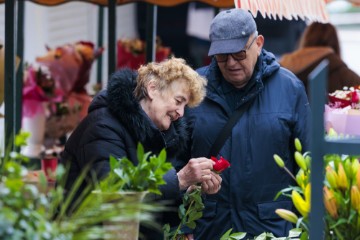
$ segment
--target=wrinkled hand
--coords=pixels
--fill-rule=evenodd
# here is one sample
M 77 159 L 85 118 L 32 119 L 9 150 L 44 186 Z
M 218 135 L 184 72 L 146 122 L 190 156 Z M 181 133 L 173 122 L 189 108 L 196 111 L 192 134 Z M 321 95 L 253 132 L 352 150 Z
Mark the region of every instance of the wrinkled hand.
M 201 185 L 202 192 L 206 194 L 215 194 L 220 190 L 221 186 L 222 179 L 220 175 L 216 173 L 212 172 L 211 173 L 211 179 L 203 181 Z
M 213 175 L 212 173 L 213 165 L 214 164 L 212 160 L 202 157 L 203 158 L 194 158 L 190 159 L 188 163 L 177 173 L 179 180 L 179 186 L 181 190 L 185 190 L 188 186 L 197 184 L 198 183 L 211 179 Z

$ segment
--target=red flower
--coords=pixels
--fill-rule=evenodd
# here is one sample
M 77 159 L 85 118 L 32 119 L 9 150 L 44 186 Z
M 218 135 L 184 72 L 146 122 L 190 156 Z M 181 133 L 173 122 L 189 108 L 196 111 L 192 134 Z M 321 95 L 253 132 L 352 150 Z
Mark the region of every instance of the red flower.
M 215 162 L 215 164 L 213 166 L 214 173 L 215 172 L 219 174 L 223 171 L 229 167 L 230 167 L 230 163 L 225 159 L 221 156 L 220 159 L 216 159 L 218 158 L 212 156 L 211 159 L 211 160 Z
M 359 101 L 359 95 L 356 91 L 352 91 L 354 92 L 351 92 L 351 102 L 357 104 Z

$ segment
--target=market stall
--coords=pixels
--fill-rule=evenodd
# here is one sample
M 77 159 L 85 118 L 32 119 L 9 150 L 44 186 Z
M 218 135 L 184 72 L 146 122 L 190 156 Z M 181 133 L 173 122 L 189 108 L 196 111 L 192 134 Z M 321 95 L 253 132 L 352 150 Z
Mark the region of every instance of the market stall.
M 5 145 L 8 146 L 13 144 L 8 140 L 18 132 L 21 126 L 21 96 L 22 80 L 16 74 L 14 68 L 15 64 L 14 59 L 16 46 L 19 41 L 22 40 L 21 37 L 16 39 L 16 35 L 21 36 L 23 25 L 16 27 L 16 22 L 21 25 L 21 21 L 16 21 L 16 19 L 20 20 L 24 13 L 20 11 L 23 7 L 24 1 L 0 0 L 0 3 L 5 3 L 5 45 L 7 49 L 5 56 L 5 92 L 7 92 L 4 102 L 9 104 L 5 104 L 5 140 L 6 138 Z M 92 4 L 96 4 L 102 7 L 108 7 L 109 12 L 108 19 L 108 30 L 109 34 L 108 39 L 108 72 L 113 72 L 116 68 L 116 6 L 119 5 L 134 2 L 129 0 L 92 0 L 85 2 Z M 159 1 L 142 1 L 149 3 L 147 14 L 147 25 L 148 32 L 146 37 L 148 46 L 153 46 L 147 53 L 147 61 L 154 59 L 155 31 L 153 31 L 156 27 L 156 6 L 164 6 L 168 7 L 190 1 L 178 0 L 173 1 L 161 0 Z M 65 0 L 33 0 L 30 2 L 47 6 L 53 6 L 66 3 L 71 1 Z M 204 2 L 215 7 L 230 7 L 234 6 L 234 2 L 230 0 L 219 1 L 207 0 Z M 16 47 L 18 51 L 21 45 L 21 44 Z M 17 3 L 18 8 L 15 7 Z
M 202 2 L 209 4 L 216 7 L 230 7 L 234 6 L 250 10 L 255 16 L 258 12 L 264 16 L 275 18 L 300 18 L 315 21 L 329 21 L 325 8 L 326 1 L 320 0 L 297 1 L 295 0 L 290 1 L 278 0 L 271 1 L 267 0 L 248 1 L 242 0 L 224 0 L 220 1 L 204 0 Z M 5 2 L 6 17 L 5 42 L 7 50 L 5 54 L 5 96 L 6 109 L 5 110 L 5 119 L 7 144 L 11 144 L 10 136 L 14 136 L 17 131 L 17 127 L 14 124 L 19 117 L 15 110 L 20 104 L 16 95 L 16 89 L 19 89 L 20 82 L 16 80 L 15 67 L 15 45 L 16 41 L 15 34 L 16 11 L 15 4 L 22 1 L 4 0 L 0 1 L 0 3 Z M 313 111 L 312 154 L 314 159 L 317 158 L 321 159 L 325 152 L 331 152 L 359 154 L 359 142 L 355 140 L 347 141 L 330 141 L 324 140 L 323 133 L 324 128 L 323 113 L 324 102 L 320 101 L 313 105 Z M 310 232 L 311 234 L 311 239 L 321 239 L 322 231 L 325 228 L 322 220 L 324 210 L 322 200 L 322 183 L 323 175 L 317 173 L 323 172 L 323 166 L 321 161 L 312 161 L 312 171 L 313 175 L 312 180 L 314 184 L 312 190 L 312 200 L 311 204 L 313 207 Z M 116 28 L 114 19 L 116 19 L 115 8 L 117 5 L 129 3 L 135 1 L 127 0 L 91 0 L 86 2 L 109 8 L 109 33 L 113 33 L 108 37 L 109 53 L 114 53 L 109 55 L 109 73 L 115 69 L 116 61 L 115 51 L 116 45 L 115 33 Z M 146 2 L 151 4 L 148 11 L 149 23 L 151 27 L 147 36 L 150 44 L 154 46 L 156 19 L 156 5 L 169 7 L 178 4 L 191 1 L 183 0 L 147 0 Z M 324 61 L 311 77 L 312 83 L 313 95 L 320 92 L 325 88 L 326 70 L 327 72 L 326 64 Z M 65 0 L 33 0 L 32 2 L 48 6 L 52 6 L 69 2 Z M 154 59 L 153 49 L 147 53 L 147 60 Z M 356 5 L 360 4 L 359 0 L 349 1 Z M 315 99 L 315 95 L 311 98 Z

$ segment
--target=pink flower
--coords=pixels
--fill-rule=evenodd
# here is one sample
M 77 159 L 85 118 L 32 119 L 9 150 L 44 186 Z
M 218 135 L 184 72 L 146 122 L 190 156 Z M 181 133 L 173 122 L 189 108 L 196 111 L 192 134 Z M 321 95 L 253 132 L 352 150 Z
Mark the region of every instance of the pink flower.
M 220 159 L 216 159 L 218 158 L 212 156 L 211 159 L 211 160 L 215 162 L 215 164 L 213 166 L 214 173 L 215 172 L 219 174 L 229 167 L 230 167 L 230 163 L 224 158 L 221 155 Z

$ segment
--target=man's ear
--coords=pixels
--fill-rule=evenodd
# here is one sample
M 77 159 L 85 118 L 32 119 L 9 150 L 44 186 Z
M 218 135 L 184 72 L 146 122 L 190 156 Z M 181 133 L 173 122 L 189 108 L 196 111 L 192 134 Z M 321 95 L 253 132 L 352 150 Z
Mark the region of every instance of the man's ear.
M 154 97 L 154 95 L 157 89 L 155 82 L 152 79 L 147 85 L 146 87 L 148 95 L 148 96 L 150 99 L 151 101 Z
M 261 53 L 261 51 L 263 47 L 264 43 L 264 39 L 263 35 L 258 35 L 257 40 L 256 38 L 256 43 L 258 47 L 258 57 Z

